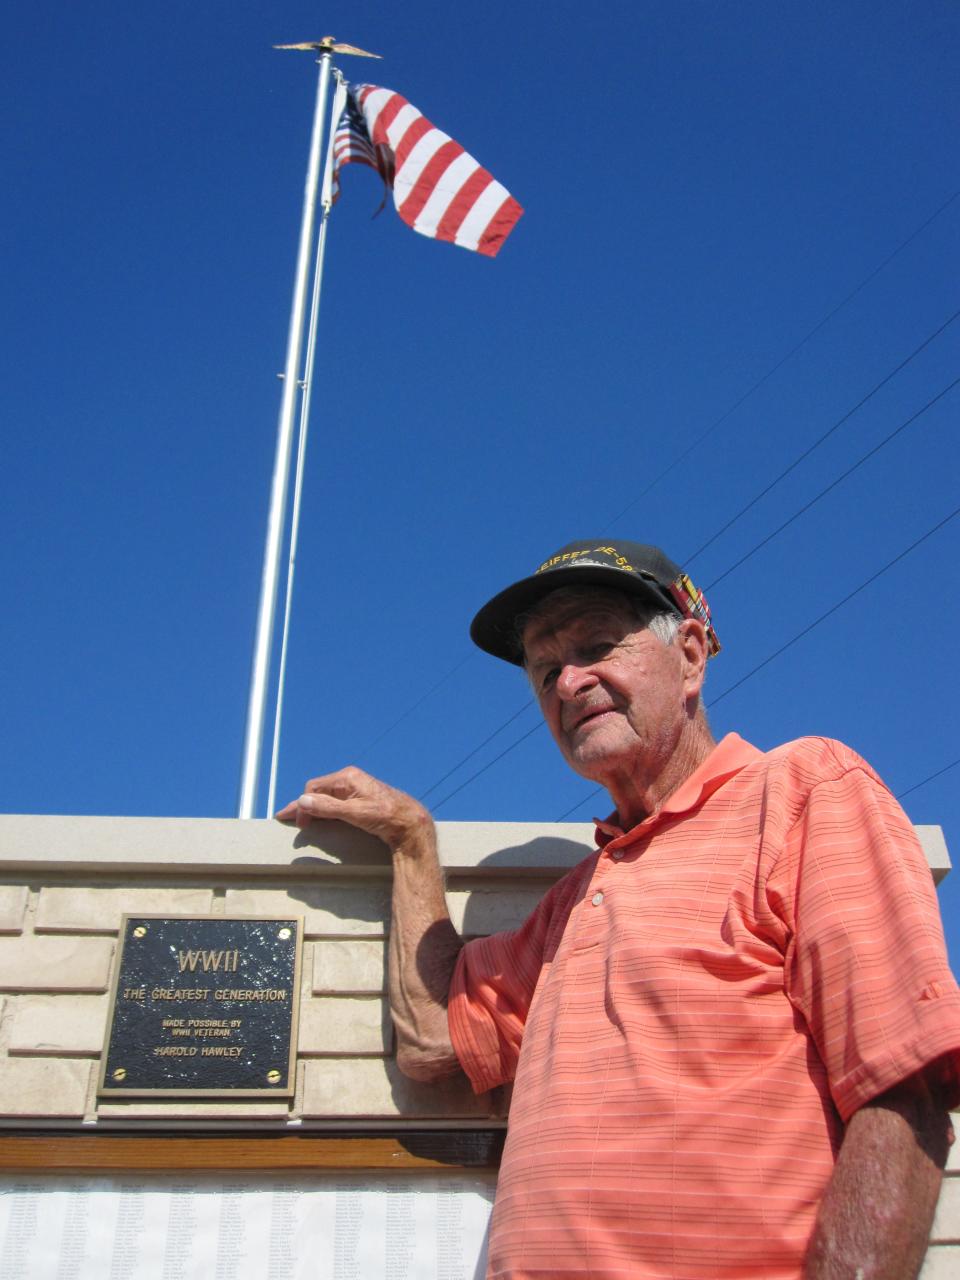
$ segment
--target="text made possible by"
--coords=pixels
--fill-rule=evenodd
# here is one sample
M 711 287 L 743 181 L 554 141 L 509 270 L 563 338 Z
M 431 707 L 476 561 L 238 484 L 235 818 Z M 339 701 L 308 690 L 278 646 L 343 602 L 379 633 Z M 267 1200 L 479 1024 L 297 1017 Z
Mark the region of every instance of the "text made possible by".
M 179 1018 L 164 1018 L 161 1025 L 165 1028 L 239 1028 L 242 1024 L 242 1019 L 230 1019 L 192 1018 L 187 1019 Z

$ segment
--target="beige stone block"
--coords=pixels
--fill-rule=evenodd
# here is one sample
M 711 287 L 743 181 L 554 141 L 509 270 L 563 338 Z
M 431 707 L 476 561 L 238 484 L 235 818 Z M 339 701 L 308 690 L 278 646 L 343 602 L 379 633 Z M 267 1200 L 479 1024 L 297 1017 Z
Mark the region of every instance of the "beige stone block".
M 952 1171 L 960 1172 L 960 1142 L 954 1142 L 950 1148 L 947 1160 L 946 1169 L 948 1174 Z M 955 1132 L 960 1134 L 960 1112 L 955 1111 L 951 1113 L 951 1119 Z
M 14 1054 L 59 1056 L 77 1054 L 96 1056 L 101 1052 L 105 1030 L 108 1001 L 107 996 L 79 995 L 24 995 L 15 1001 L 8 1051 Z
M 392 1051 L 393 1029 L 385 999 L 377 997 L 357 997 L 351 998 L 324 997 L 307 1000 L 301 1004 L 297 1051 L 302 1055 L 335 1055 L 344 1056 L 367 1055 L 385 1055 Z
M 96 938 L 23 936 L 19 938 L 0 938 L 0 989 L 11 991 L 57 991 L 100 992 L 106 990 L 115 943 L 112 939 Z
M 50 886 L 42 888 L 39 895 L 35 928 L 37 932 L 118 932 L 123 913 L 138 915 L 208 915 L 212 912 L 213 892 L 207 889 L 134 885 L 114 886 Z
M 589 822 L 574 823 L 448 822 L 437 822 L 438 848 L 441 864 L 448 873 L 457 874 L 467 871 L 480 875 L 542 874 L 552 880 L 562 875 L 595 849 L 593 824 Z
M 7 1058 L 0 1061 L 0 1115 L 7 1117 L 83 1117 L 92 1063 L 73 1060 Z
M 228 888 L 225 897 L 225 914 L 243 916 L 303 916 L 305 920 L 304 932 L 306 937 L 339 936 L 359 936 L 384 937 L 387 931 L 390 896 L 389 886 L 379 881 L 370 881 L 361 885 L 333 886 L 311 884 L 282 889 L 252 887 Z
M 197 1101 L 175 1098 L 167 1100 L 139 1099 L 125 1103 L 100 1101 L 95 1110 L 99 1119 L 122 1120 L 149 1120 L 191 1121 L 239 1119 L 252 1121 L 257 1120 L 284 1121 L 289 1117 L 291 1100 L 273 1101 L 268 1099 L 250 1098 L 244 1101 L 218 1101 L 213 1099 Z
M 22 932 L 28 899 L 28 892 L 26 886 L 0 886 L 0 934 L 18 934 Z
M 432 1119 L 447 1120 L 499 1118 L 494 1109 L 494 1099 L 488 1095 L 474 1095 L 465 1077 L 459 1076 L 433 1085 L 421 1084 L 402 1076 L 392 1058 L 308 1060 L 304 1065 L 303 1117 L 341 1119 L 367 1117 L 391 1119 Z
M 313 943 L 313 965 L 312 990 L 318 994 L 383 993 L 387 988 L 387 947 L 384 941 L 321 940 Z
M 960 1177 L 950 1174 L 943 1180 L 930 1238 L 935 1241 L 956 1242 L 960 1241 Z
M 455 928 L 467 937 L 482 936 L 518 927 L 538 904 L 546 891 L 547 886 L 526 887 L 513 883 L 491 888 L 486 886 L 469 890 L 447 890 L 447 902 Z
M 934 878 L 935 883 L 939 884 L 951 869 L 952 864 L 947 848 L 942 828 L 934 825 L 917 825 L 914 829 Z
M 947 1245 L 932 1245 L 928 1251 L 918 1280 L 956 1280 L 960 1273 L 960 1244 L 951 1244 Z

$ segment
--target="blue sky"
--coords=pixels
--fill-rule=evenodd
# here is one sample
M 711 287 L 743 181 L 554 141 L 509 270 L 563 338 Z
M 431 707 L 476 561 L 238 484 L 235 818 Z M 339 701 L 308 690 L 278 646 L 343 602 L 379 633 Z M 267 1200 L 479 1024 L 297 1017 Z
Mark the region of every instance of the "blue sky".
M 960 320 L 951 324 L 725 533 L 725 524 L 958 310 L 958 15 L 952 0 L 790 5 L 763 2 L 514 6 L 263 3 L 104 4 L 93 7 L 19 3 L 9 7 L 3 51 L 5 458 L 1 472 L 4 713 L 0 804 L 5 811 L 219 816 L 234 813 L 315 71 L 311 58 L 269 46 L 329 34 L 385 55 L 382 64 L 340 59 L 345 75 L 395 87 L 472 152 L 527 208 L 495 262 L 416 236 L 385 210 L 374 174 L 354 167 L 331 217 L 278 797 L 292 798 L 305 778 L 352 761 L 437 804 L 441 819 L 557 819 L 592 790 L 568 773 L 538 730 L 471 782 L 468 778 L 535 725 L 520 674 L 471 650 L 465 630 L 478 604 L 571 539 L 601 535 L 661 543 L 708 592 L 723 647 L 706 691 L 717 736 L 734 728 L 763 748 L 807 732 L 837 736 L 860 750 L 901 793 L 957 759 L 957 516 L 730 694 L 723 693 L 957 509 L 957 388 L 943 397 L 739 568 L 726 570 L 960 376 Z M 912 820 L 940 824 L 960 862 L 960 770 L 950 770 L 905 798 Z M 960 870 L 940 892 L 954 959 L 960 954 Z M 519 717 L 438 786 L 434 785 L 517 711 Z

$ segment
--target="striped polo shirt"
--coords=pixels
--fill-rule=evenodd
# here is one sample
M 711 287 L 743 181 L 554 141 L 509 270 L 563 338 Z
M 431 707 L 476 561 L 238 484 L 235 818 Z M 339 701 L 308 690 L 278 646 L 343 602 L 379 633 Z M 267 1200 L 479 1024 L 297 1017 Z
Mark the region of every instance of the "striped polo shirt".
M 948 967 L 932 878 L 907 817 L 871 768 L 846 746 L 824 739 L 802 739 L 765 754 L 730 734 L 656 813 L 626 833 L 599 823 L 599 850 L 555 884 L 520 929 L 467 943 L 451 986 L 448 1024 L 457 1055 L 478 1093 L 516 1079 L 489 1245 L 489 1278 L 796 1280 L 847 1119 L 859 1106 L 926 1066 L 936 1072 L 952 1106 L 960 1096 L 960 991 Z

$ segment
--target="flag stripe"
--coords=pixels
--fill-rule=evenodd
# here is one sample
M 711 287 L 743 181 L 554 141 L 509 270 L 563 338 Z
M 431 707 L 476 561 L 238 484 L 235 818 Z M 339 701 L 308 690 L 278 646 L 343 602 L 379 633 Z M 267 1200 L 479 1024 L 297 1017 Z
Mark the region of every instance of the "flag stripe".
M 376 158 L 373 149 L 365 138 L 361 139 L 354 136 L 349 136 L 342 139 L 335 140 L 334 147 L 334 154 L 338 167 L 344 163 L 357 162 L 368 164 L 372 167 L 377 168 Z
M 471 168 L 476 167 L 476 162 L 451 140 L 447 138 L 421 171 L 410 172 L 411 168 L 408 162 L 398 185 L 397 200 L 398 213 L 412 226 L 420 222 L 426 208 L 431 205 L 431 212 L 422 220 L 423 234 L 433 234 L 432 230 L 425 230 L 430 226 L 435 227 L 450 200 L 463 181 L 462 177 L 452 190 L 447 176 L 455 165 L 464 163 Z M 403 189 L 405 183 L 413 179 L 408 194 Z
M 441 138 L 446 137 L 424 117 L 420 115 L 416 121 L 407 129 L 401 141 L 395 149 L 396 164 L 398 169 L 407 164 L 412 153 L 419 145 L 424 138 L 435 135 Z
M 489 237 L 491 225 L 504 206 L 505 202 L 512 198 L 503 186 L 493 179 L 478 197 L 462 221 L 453 241 L 462 247 L 479 250 L 481 246 Z M 498 248 L 503 238 L 494 236 L 494 240 Z
M 393 149 L 398 154 L 406 133 L 417 121 L 426 119 L 414 107 L 400 99 L 402 105 L 384 131 L 386 140 Z
M 465 180 L 439 220 L 437 228 L 437 238 L 451 241 L 464 247 L 475 249 L 492 211 L 499 207 L 505 193 L 501 187 L 501 193 L 491 204 L 484 199 L 489 187 L 500 187 L 487 171 L 478 166 Z
M 390 90 L 377 88 L 373 86 L 366 86 L 367 92 L 360 91 L 359 102 L 366 125 L 372 139 L 377 142 L 377 130 L 382 118 L 382 131 L 381 140 L 385 141 L 385 129 L 404 103 L 402 96 Z
M 392 188 L 396 210 L 406 223 L 422 234 L 494 256 L 523 212 L 516 200 L 454 140 L 433 125 L 401 95 L 383 87 L 364 85 L 349 90 L 348 106 L 338 125 L 334 146 L 335 161 L 334 192 L 338 191 L 337 176 L 342 165 L 358 161 L 377 169 L 386 184 Z
M 481 237 L 477 246 L 477 251 L 491 257 L 495 256 L 523 213 L 523 208 L 515 198 L 507 192 L 507 197 L 500 206 Z
M 431 126 L 413 147 L 402 166 L 398 162 L 398 174 L 401 175 L 400 190 L 397 194 L 398 209 L 404 204 L 413 189 L 427 170 L 427 181 L 439 178 L 449 162 L 462 149 L 442 132 Z M 437 155 L 444 147 L 448 149 L 437 170 L 432 170 Z M 422 206 L 422 199 L 416 210 L 417 213 Z
M 430 234 L 434 234 L 437 226 L 448 206 L 456 197 L 462 186 L 478 168 L 477 162 L 463 151 L 445 170 L 435 187 L 418 220 L 426 227 L 432 227 Z

